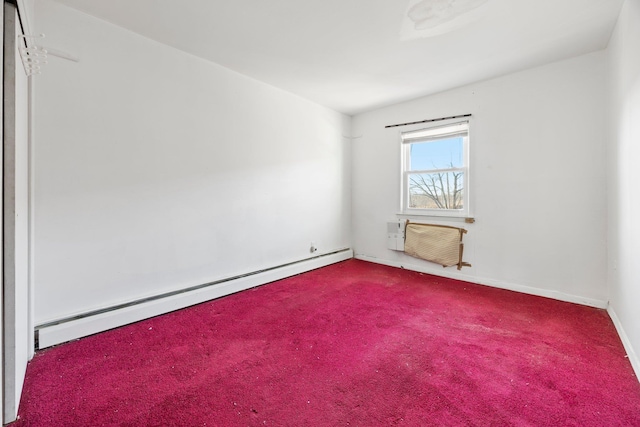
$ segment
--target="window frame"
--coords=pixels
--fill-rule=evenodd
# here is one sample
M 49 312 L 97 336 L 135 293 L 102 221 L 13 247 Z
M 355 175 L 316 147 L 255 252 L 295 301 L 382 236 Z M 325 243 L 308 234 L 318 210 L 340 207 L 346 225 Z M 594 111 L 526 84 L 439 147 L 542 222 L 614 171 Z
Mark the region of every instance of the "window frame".
M 470 117 L 463 120 L 459 119 L 446 120 L 430 125 L 424 123 L 408 127 L 399 132 L 398 137 L 400 144 L 400 156 L 401 160 L 400 169 L 401 180 L 400 197 L 400 215 L 413 216 L 429 216 L 459 218 L 471 217 L 471 207 L 470 202 L 471 198 L 470 183 L 470 141 L 472 138 L 472 121 Z M 466 135 L 463 139 L 463 146 L 462 151 L 463 159 L 463 163 L 462 167 L 412 171 L 408 169 L 410 162 L 410 149 L 411 145 L 417 143 L 447 139 L 446 134 L 439 138 L 435 138 L 431 137 L 404 142 L 407 134 L 444 128 L 465 123 L 467 124 Z M 409 208 L 409 175 L 419 173 L 427 173 L 450 172 L 453 171 L 462 171 L 464 175 L 463 185 L 464 190 L 463 195 L 463 209 L 435 209 Z

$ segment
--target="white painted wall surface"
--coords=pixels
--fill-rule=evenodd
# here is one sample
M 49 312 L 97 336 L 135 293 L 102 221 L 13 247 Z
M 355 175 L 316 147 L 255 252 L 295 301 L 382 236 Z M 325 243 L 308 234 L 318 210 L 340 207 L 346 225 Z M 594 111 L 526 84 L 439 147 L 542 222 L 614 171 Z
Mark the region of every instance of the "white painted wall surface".
M 608 270 L 611 293 L 610 308 L 636 373 L 640 376 L 640 267 L 638 256 L 640 252 L 640 167 L 640 0 L 627 0 L 622 9 L 617 26 L 607 52 L 609 56 L 609 79 L 611 126 L 611 134 L 609 164 L 609 242 L 610 248 Z
M 510 289 L 603 307 L 608 299 L 606 283 L 606 240 L 605 81 L 605 57 L 603 52 L 598 52 L 362 114 L 353 118 L 353 135 L 363 137 L 354 140 L 352 152 L 353 196 L 353 246 L 357 257 L 383 263 Z M 460 270 L 448 269 L 386 249 L 386 222 L 397 219 L 399 210 L 400 172 L 399 128 L 385 129 L 385 125 L 456 115 L 473 113 L 471 133 L 471 193 L 474 224 L 423 219 L 431 223 L 444 223 L 467 228 L 464 259 L 474 266 Z
M 350 118 L 290 94 L 58 4 L 44 0 L 36 3 L 37 32 L 46 33 L 48 46 L 79 56 L 79 63 L 52 57 L 38 81 L 36 100 L 35 197 L 35 302 L 36 324 L 310 257 L 309 246 L 312 240 L 319 249 L 316 255 L 350 247 L 350 149 L 348 139 Z

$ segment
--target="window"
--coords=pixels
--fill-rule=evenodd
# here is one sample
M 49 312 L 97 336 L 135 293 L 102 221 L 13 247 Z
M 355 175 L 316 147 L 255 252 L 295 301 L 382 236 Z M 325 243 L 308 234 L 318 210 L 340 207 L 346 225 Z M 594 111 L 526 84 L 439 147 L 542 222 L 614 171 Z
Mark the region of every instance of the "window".
M 406 214 L 414 214 L 448 216 L 469 216 L 469 193 L 468 189 L 469 173 L 468 153 L 469 141 L 469 122 L 465 121 L 404 132 L 401 136 L 402 148 L 402 211 Z

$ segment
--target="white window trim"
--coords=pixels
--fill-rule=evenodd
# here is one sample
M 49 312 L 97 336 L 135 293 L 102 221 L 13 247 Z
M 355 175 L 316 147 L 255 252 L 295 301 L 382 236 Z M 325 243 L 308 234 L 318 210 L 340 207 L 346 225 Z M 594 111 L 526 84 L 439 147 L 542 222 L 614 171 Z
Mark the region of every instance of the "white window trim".
M 436 124 L 429 125 L 424 123 L 405 127 L 398 134 L 398 139 L 401 151 L 400 176 L 401 174 L 400 184 L 399 201 L 400 211 L 397 216 L 412 216 L 454 218 L 467 218 L 472 217 L 471 195 L 470 152 L 470 145 L 469 141 L 473 139 L 473 131 L 472 116 L 464 119 L 454 119 L 441 121 Z M 462 168 L 444 169 L 437 170 L 439 171 L 464 170 L 464 200 L 463 204 L 464 208 L 460 210 L 444 209 L 417 209 L 408 207 L 408 173 L 423 172 L 429 171 L 406 171 L 410 153 L 407 148 L 411 143 L 403 143 L 403 134 L 418 131 L 438 128 L 464 122 L 468 122 L 468 135 L 463 141 L 463 152 L 465 164 Z

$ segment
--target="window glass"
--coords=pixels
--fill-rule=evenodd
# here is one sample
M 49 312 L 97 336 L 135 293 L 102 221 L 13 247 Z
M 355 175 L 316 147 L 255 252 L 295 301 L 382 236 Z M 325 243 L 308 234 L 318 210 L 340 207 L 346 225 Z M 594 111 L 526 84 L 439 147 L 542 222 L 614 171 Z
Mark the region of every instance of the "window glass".
M 463 138 L 460 137 L 410 144 L 410 165 L 409 170 L 414 171 L 453 168 L 458 168 L 463 167 Z
M 409 174 L 408 178 L 409 208 L 416 209 L 453 209 L 458 210 L 464 208 L 464 172 L 460 171 L 453 172 L 426 173 L 416 174 Z

